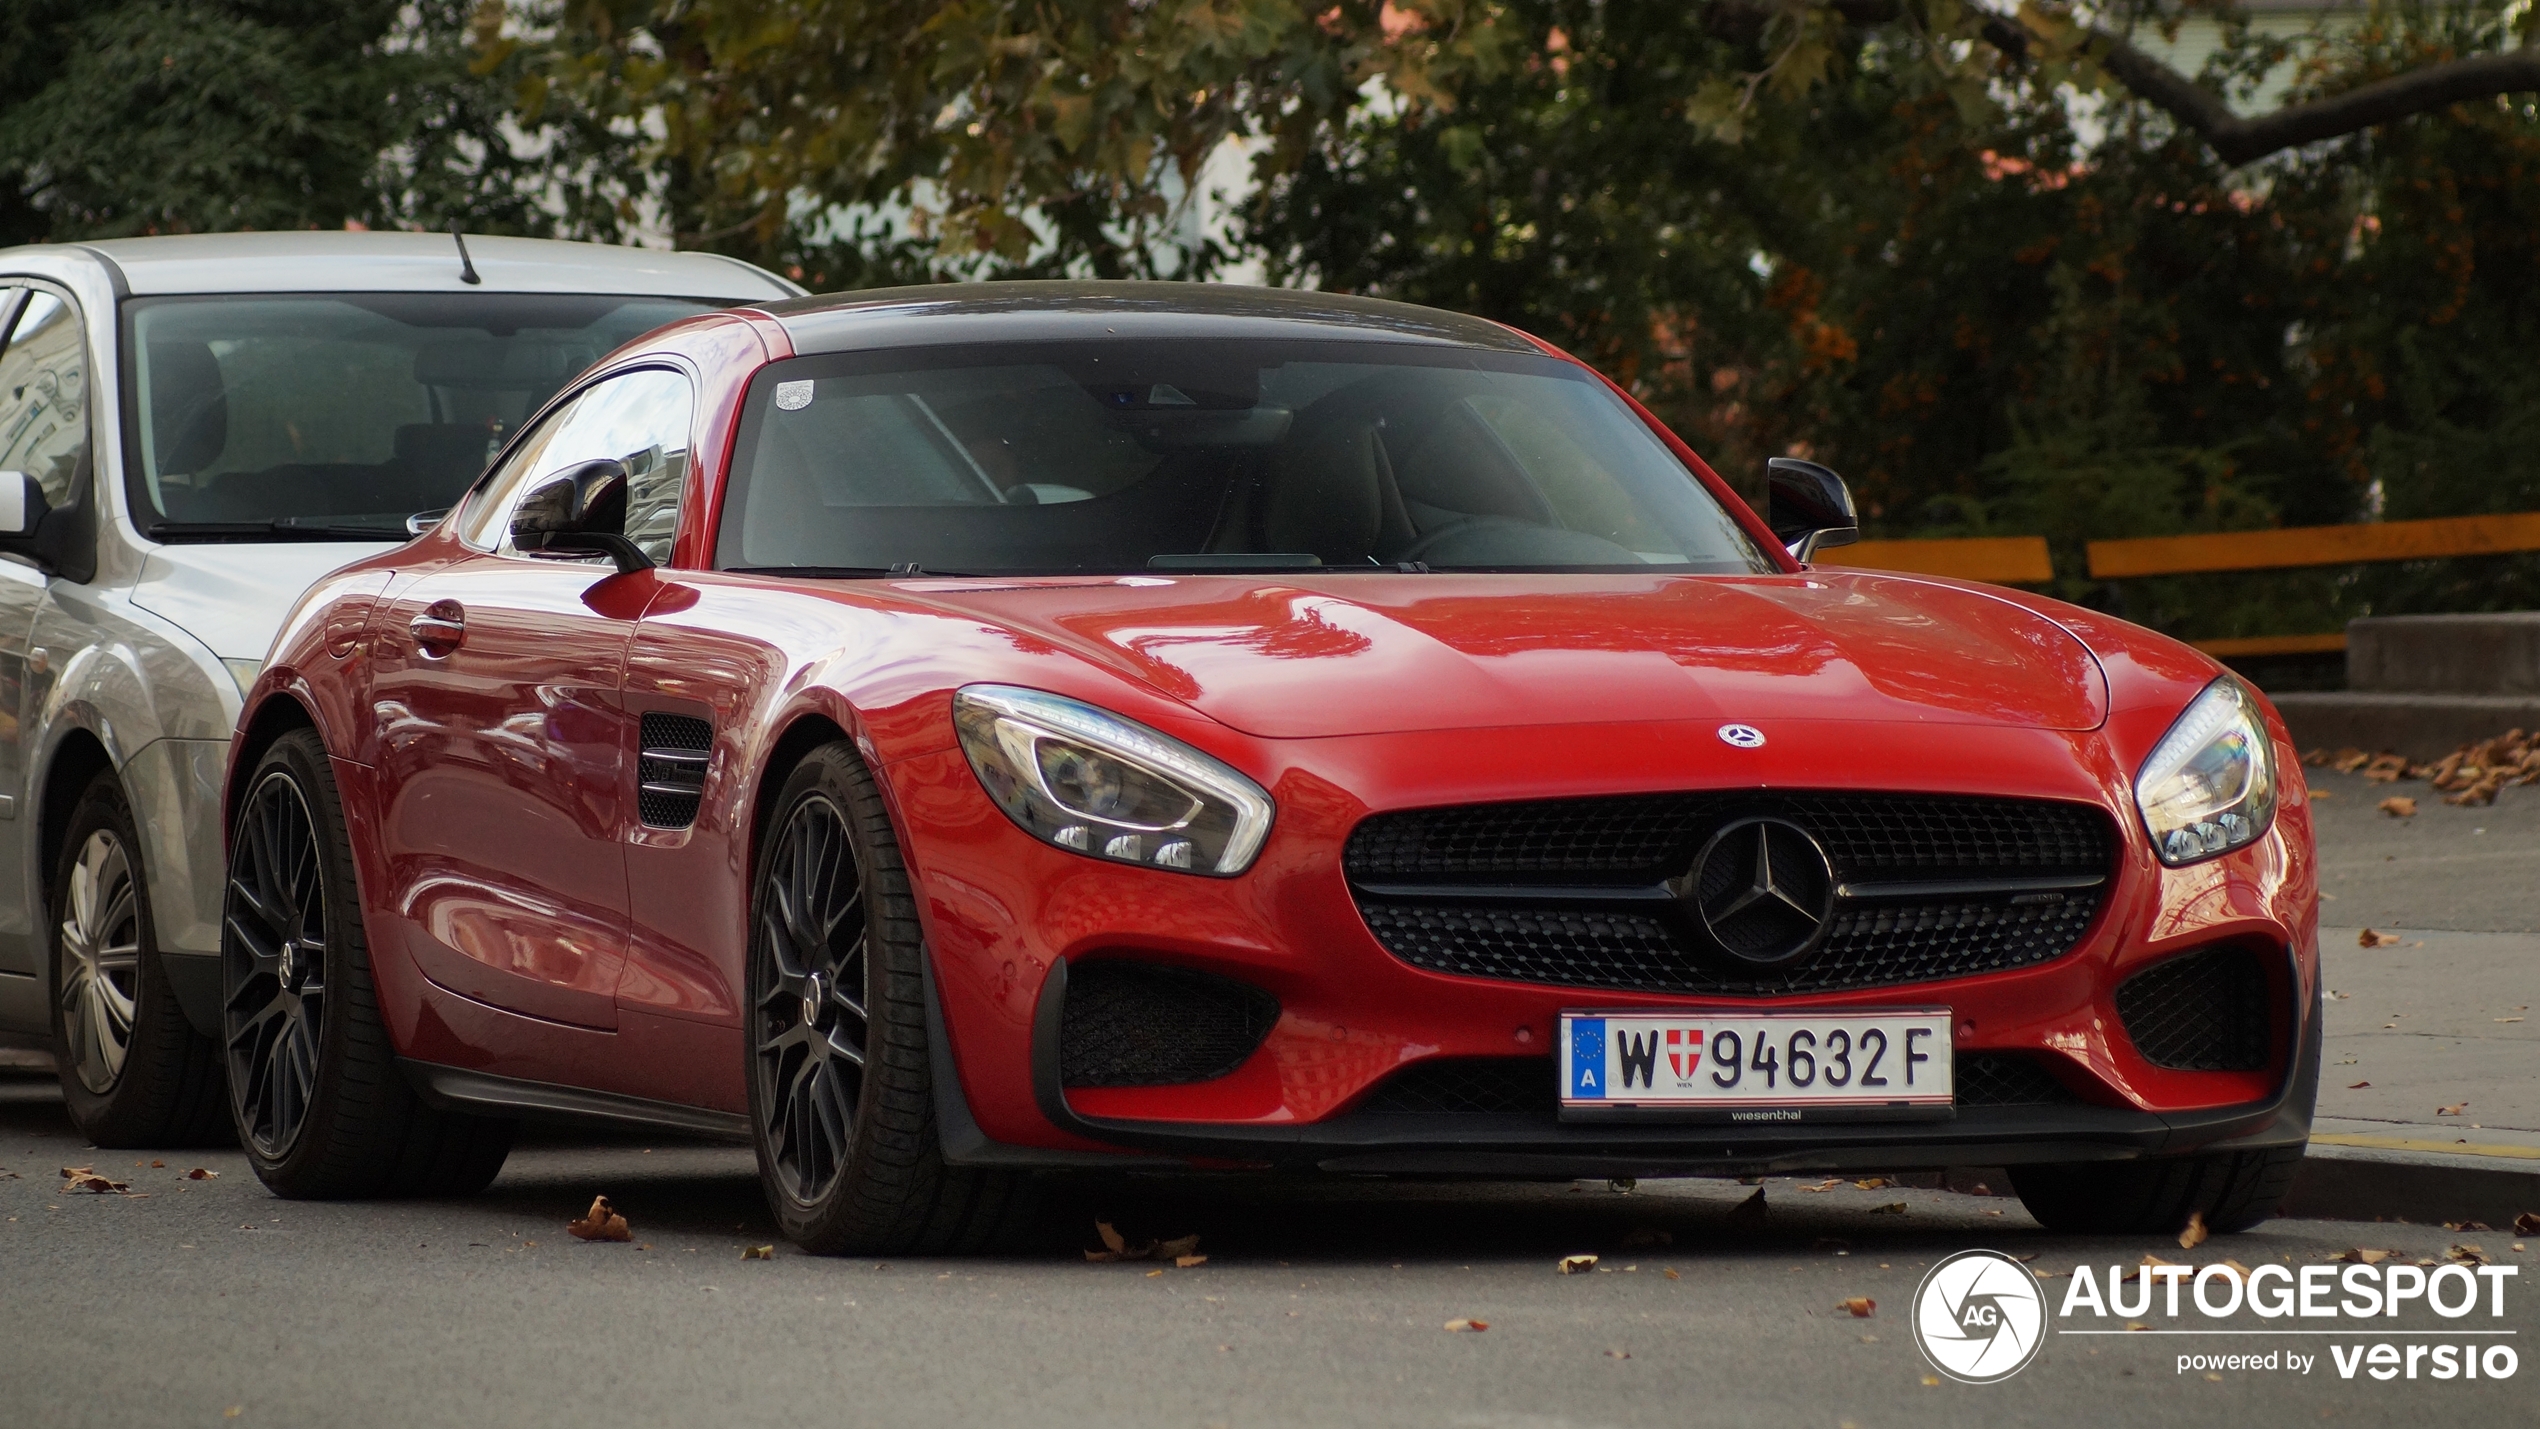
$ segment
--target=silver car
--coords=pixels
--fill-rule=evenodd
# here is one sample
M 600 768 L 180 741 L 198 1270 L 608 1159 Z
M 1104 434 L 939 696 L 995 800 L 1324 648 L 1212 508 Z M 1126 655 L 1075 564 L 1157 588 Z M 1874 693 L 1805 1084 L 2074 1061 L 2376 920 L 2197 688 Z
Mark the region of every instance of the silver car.
M 148 238 L 0 250 L 0 1033 L 51 1038 L 72 1118 L 100 1146 L 179 1144 L 230 1135 L 217 1047 L 224 856 L 219 806 L 225 756 L 241 700 L 291 602 L 320 574 L 406 537 L 468 487 L 514 426 L 599 356 L 650 328 L 706 308 L 795 296 L 800 288 L 758 268 L 718 256 L 450 234 L 277 233 Z

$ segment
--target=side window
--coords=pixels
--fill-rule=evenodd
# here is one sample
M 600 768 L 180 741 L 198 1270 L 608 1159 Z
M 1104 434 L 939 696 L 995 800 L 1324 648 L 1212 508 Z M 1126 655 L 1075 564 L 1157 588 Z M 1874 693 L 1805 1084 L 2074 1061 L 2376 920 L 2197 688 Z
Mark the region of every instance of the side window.
M 479 549 L 509 551 L 508 520 L 518 496 L 542 478 L 595 459 L 610 458 L 624 462 L 631 475 L 626 535 L 658 563 L 669 559 L 688 464 L 693 395 L 687 377 L 672 370 L 648 369 L 616 376 L 586 389 L 550 417 L 498 471 L 464 521 L 462 537 Z
M 73 486 L 88 448 L 88 360 L 77 309 L 51 292 L 31 291 L 0 355 L 0 470 L 24 470 L 36 476 L 48 505 L 58 508 L 73 502 Z

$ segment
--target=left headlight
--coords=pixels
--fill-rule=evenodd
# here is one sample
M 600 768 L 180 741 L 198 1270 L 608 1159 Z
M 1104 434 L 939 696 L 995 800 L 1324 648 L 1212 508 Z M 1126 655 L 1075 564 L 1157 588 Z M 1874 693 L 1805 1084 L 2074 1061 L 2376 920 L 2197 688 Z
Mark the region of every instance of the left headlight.
M 969 762 L 991 798 L 1022 828 L 1047 843 L 1092 857 L 1180 871 L 1231 877 L 1247 868 L 1265 840 L 1275 810 L 1270 795 L 1243 774 L 1186 744 L 1089 704 L 1023 688 L 979 684 L 955 692 L 953 710 L 958 737 Z
M 2235 678 L 2225 677 L 2209 685 L 2188 707 L 2146 759 L 2135 780 L 2135 798 L 2159 859 L 2170 867 L 2190 864 L 2251 843 L 2267 830 L 2276 804 L 2276 776 L 2272 746 L 2254 701 Z

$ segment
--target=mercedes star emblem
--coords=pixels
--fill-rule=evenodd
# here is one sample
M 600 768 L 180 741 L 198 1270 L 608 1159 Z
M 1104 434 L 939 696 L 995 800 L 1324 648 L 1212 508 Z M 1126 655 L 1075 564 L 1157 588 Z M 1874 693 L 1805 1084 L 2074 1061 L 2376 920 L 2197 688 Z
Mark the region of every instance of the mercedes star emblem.
M 1765 737 L 1759 730 L 1744 724 L 1733 723 L 1720 726 L 1716 734 L 1725 743 L 1738 749 L 1751 749 L 1760 747 L 1766 743 Z
M 1834 884 L 1830 861 L 1818 842 L 1801 827 L 1780 818 L 1752 817 L 1730 823 L 1713 834 L 1694 862 L 1687 896 L 1706 931 L 1721 950 L 1742 963 L 1762 968 L 1789 965 L 1815 949 L 1825 935 L 1832 911 Z

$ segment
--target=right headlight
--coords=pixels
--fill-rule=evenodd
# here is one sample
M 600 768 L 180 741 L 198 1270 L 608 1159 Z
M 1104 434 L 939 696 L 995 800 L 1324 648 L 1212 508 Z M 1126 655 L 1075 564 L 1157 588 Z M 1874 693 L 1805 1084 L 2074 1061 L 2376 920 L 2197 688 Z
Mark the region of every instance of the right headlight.
M 1235 769 L 1179 741 L 1092 705 L 1036 690 L 976 684 L 955 693 L 953 714 L 961 746 L 987 793 L 1020 827 L 1043 841 L 1090 857 L 1186 872 L 1230 876 L 1247 868 L 1265 840 L 1275 808 L 1268 793 Z
M 2135 782 L 2135 798 L 2159 859 L 2170 867 L 2193 863 L 2251 843 L 2267 830 L 2275 808 L 2276 777 L 2271 744 L 2256 706 L 2237 680 L 2227 676 L 2213 682 L 2193 700 L 2142 765 Z

